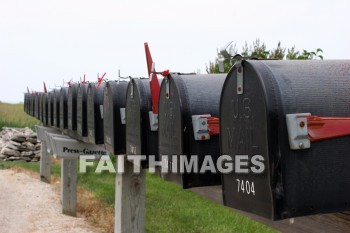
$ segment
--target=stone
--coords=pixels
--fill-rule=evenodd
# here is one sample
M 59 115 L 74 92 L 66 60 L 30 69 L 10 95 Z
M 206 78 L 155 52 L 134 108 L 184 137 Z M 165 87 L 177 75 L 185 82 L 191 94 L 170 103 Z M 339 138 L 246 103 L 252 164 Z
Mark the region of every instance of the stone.
M 13 137 L 12 136 L 11 140 L 17 142 L 22 143 L 26 141 L 26 138 L 23 136 L 18 135 Z
M 35 153 L 33 154 L 35 154 L 34 158 L 40 158 L 41 154 L 41 152 L 39 151 L 35 151 Z
M 18 150 L 18 146 L 16 146 L 11 143 L 7 143 L 5 147 L 12 150 Z
M 30 161 L 32 162 L 36 162 L 40 161 L 40 159 L 35 157 Z
M 31 161 L 31 158 L 27 157 L 21 157 L 16 160 L 20 161 L 24 161 L 29 162 Z
M 40 150 L 41 148 L 41 144 L 39 143 L 38 142 L 35 146 L 35 150 Z
M 37 139 L 35 138 L 28 137 L 27 140 L 27 142 L 29 142 L 33 144 L 37 144 Z
M 6 155 L 2 154 L 0 154 L 0 159 L 6 159 L 8 157 Z
M 32 151 L 22 151 L 21 154 L 22 157 L 30 157 L 34 155 L 34 152 Z
M 20 146 L 21 144 L 21 143 L 10 140 L 9 143 L 10 143 L 15 146 Z
M 4 155 L 11 156 L 19 157 L 21 154 L 19 151 L 13 150 L 7 148 L 3 148 L 0 153 Z
M 26 141 L 27 142 L 23 142 L 22 145 L 23 146 L 25 146 L 27 150 L 29 150 L 34 151 L 35 149 L 35 145 L 30 142 Z

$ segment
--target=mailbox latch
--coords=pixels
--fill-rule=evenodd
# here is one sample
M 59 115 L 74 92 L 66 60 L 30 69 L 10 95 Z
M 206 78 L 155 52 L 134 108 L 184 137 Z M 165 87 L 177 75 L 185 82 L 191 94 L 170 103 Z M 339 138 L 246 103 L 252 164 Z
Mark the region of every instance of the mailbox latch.
M 195 140 L 209 140 L 210 138 L 208 123 L 208 118 L 212 116 L 209 114 L 205 114 L 207 115 L 192 115 L 192 120 L 194 135 Z
M 149 111 L 149 115 L 150 127 L 151 131 L 158 131 L 158 114 L 156 114 L 151 111 Z
M 120 108 L 120 112 L 121 124 L 125 125 L 126 123 L 126 119 L 125 108 Z
M 307 117 L 312 115 L 309 113 L 300 113 L 298 114 L 288 114 L 286 115 L 286 119 L 290 148 L 291 150 L 295 150 L 306 149 L 311 147 L 311 144 L 309 139 L 308 136 Z

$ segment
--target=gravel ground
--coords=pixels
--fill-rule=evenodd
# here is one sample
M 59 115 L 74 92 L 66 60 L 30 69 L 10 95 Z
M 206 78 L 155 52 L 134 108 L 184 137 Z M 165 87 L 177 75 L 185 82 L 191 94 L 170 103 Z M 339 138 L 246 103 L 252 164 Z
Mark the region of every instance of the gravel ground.
M 17 173 L 11 170 L 0 170 L 0 233 L 39 233 L 43 232 L 47 233 L 51 232 L 55 233 L 68 232 L 84 232 L 89 233 L 102 232 L 94 227 L 93 227 L 82 218 L 77 218 L 64 215 L 61 212 L 60 196 L 54 186 L 42 182 L 38 179 L 32 178 L 30 175 L 22 173 Z

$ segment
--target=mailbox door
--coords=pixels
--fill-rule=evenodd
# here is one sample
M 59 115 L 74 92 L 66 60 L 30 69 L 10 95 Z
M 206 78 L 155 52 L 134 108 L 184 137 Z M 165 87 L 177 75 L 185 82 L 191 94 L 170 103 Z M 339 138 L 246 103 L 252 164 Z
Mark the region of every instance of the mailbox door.
M 77 95 L 77 132 L 79 136 L 86 137 L 87 135 L 87 85 L 84 85 L 80 84 L 78 88 Z
M 78 84 L 71 84 L 68 89 L 68 129 L 74 131 L 78 130 L 77 129 L 77 92 Z
M 188 104 L 180 101 L 179 91 L 177 86 L 173 79 L 169 79 L 169 77 L 167 77 L 163 80 L 160 91 L 159 106 L 159 120 L 158 124 L 159 126 L 158 130 L 159 135 L 158 139 L 159 147 L 159 158 L 167 165 L 168 169 L 168 173 L 161 173 L 162 178 L 169 181 L 176 183 L 183 187 L 184 187 L 183 176 L 179 171 L 180 166 L 179 165 L 173 168 L 173 158 L 178 160 L 179 156 L 184 154 L 184 138 L 188 135 L 184 135 L 185 127 L 183 124 L 183 117 L 181 109 L 181 105 Z M 177 163 L 180 161 L 176 161 Z
M 54 94 L 52 90 L 51 92 L 48 93 L 48 126 L 54 126 L 53 123 L 53 106 L 54 106 L 53 102 L 53 98 Z
M 42 121 L 44 126 L 47 126 L 48 124 L 48 97 L 47 93 L 43 93 L 42 103 L 43 107 L 42 117 L 43 119 Z
M 37 119 L 41 121 L 42 121 L 42 93 L 38 93 L 38 115 Z
M 94 83 L 90 83 L 88 87 L 87 96 L 87 107 L 88 119 L 87 117 L 88 125 L 88 138 L 91 143 L 98 144 L 103 144 L 104 142 L 103 127 L 103 95 L 104 83 L 99 86 L 101 87 L 97 88 L 96 87 Z
M 34 117 L 38 119 L 39 113 L 39 97 L 38 95 L 40 94 L 36 93 L 34 96 Z
M 60 90 L 56 89 L 54 90 L 53 105 L 53 123 L 55 127 L 59 128 L 60 126 Z
M 142 134 L 142 120 L 142 113 L 140 107 L 141 103 L 140 102 L 140 96 L 139 91 L 136 85 L 138 80 L 132 80 L 129 84 L 127 91 L 126 104 L 126 123 L 127 121 L 126 128 L 126 155 L 143 155 L 145 151 L 146 146 L 145 135 Z
M 32 94 L 31 101 L 31 116 L 33 116 L 34 118 L 35 114 L 35 94 Z
M 210 140 L 195 141 L 192 123 L 192 115 L 198 115 L 209 114 L 214 117 L 218 117 L 219 109 L 220 94 L 225 77 L 223 74 L 211 75 L 179 75 L 171 74 L 162 84 L 160 99 L 160 121 L 159 126 L 162 130 L 159 139 L 159 143 L 163 143 L 160 147 L 160 155 L 168 154 L 177 156 L 177 163 L 178 161 L 177 171 L 173 171 L 173 161 L 174 157 L 168 158 L 170 171 L 172 172 L 164 176 L 165 179 L 172 180 L 186 188 L 221 184 L 221 176 L 216 167 L 217 160 L 220 155 L 219 140 L 218 136 L 211 136 Z M 180 171 L 180 155 L 186 156 L 188 161 L 196 159 L 198 167 L 198 172 L 192 171 L 185 172 Z M 199 172 L 205 160 L 205 156 L 209 156 L 215 167 L 215 172 L 207 171 L 203 173 Z M 170 130 L 169 135 L 173 134 L 178 140 L 173 140 L 163 131 Z M 164 127 L 166 125 L 173 125 L 173 129 Z M 167 98 L 167 89 L 169 89 L 169 98 Z M 167 105 L 174 107 L 168 107 Z
M 61 129 L 67 129 L 68 127 L 68 101 L 67 103 L 68 97 L 68 88 L 66 87 L 62 87 L 60 91 L 60 116 L 59 121 L 60 119 L 60 124 L 59 124 Z
M 106 84 L 104 91 L 104 100 L 103 104 L 104 106 L 103 111 L 104 111 L 103 115 L 104 119 L 103 123 L 104 125 L 104 142 L 107 150 L 112 153 L 116 155 L 125 153 L 125 128 L 126 124 L 122 122 L 121 114 L 124 114 L 124 118 L 123 121 L 125 121 L 125 110 L 126 94 L 128 82 L 119 82 L 111 81 Z
M 126 151 L 128 155 L 155 155 L 157 161 L 158 157 L 158 131 L 151 131 L 150 126 L 149 113 L 152 109 L 151 104 L 151 99 L 150 90 L 149 79 L 133 79 L 129 84 L 127 92 L 126 103 Z M 147 168 L 148 162 L 144 162 L 142 166 Z

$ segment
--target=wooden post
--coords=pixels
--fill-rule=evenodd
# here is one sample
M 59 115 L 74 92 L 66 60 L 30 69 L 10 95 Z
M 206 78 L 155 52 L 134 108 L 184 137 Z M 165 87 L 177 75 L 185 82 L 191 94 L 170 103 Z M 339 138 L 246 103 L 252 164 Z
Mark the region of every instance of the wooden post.
M 51 156 L 47 151 L 47 144 L 46 140 L 42 140 L 41 142 L 41 146 L 40 165 L 40 175 L 41 181 L 48 183 L 50 183 L 51 179 Z
M 131 162 L 125 159 L 125 156 L 121 155 L 118 155 L 118 166 L 119 168 L 122 162 L 124 165 L 124 173 L 119 174 L 117 170 L 116 179 L 115 214 L 115 233 L 127 233 L 131 232 L 136 233 L 143 233 L 144 231 L 145 202 L 146 180 L 145 172 L 142 168 L 140 173 L 134 173 L 133 169 L 135 165 Z
M 75 159 L 62 159 L 61 164 L 61 185 L 62 185 L 61 189 L 62 207 L 62 213 L 68 215 L 72 216 L 76 216 L 76 204 L 77 196 L 76 192 L 77 188 L 77 160 Z

